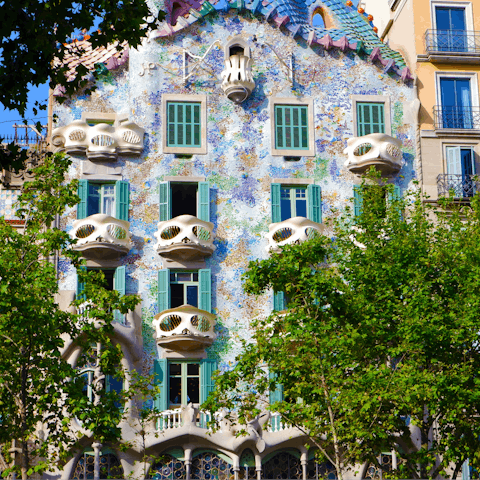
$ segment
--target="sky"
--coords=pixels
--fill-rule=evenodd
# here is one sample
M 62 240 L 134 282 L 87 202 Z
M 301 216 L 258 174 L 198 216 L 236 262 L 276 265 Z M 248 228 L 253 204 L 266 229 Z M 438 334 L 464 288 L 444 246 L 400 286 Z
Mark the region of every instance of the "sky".
M 29 93 L 29 97 L 28 108 L 26 112 L 26 118 L 29 124 L 34 124 L 39 120 L 43 125 L 47 125 L 47 110 L 38 111 L 36 117 L 34 114 L 32 109 L 35 105 L 35 101 L 46 102 L 48 98 L 48 83 L 37 87 L 30 88 Z M 21 116 L 17 110 L 6 110 L 0 103 L 0 138 L 5 138 L 5 136 L 14 134 L 13 123 L 22 124 L 23 122 Z M 23 129 L 18 132 L 24 134 L 25 130 Z

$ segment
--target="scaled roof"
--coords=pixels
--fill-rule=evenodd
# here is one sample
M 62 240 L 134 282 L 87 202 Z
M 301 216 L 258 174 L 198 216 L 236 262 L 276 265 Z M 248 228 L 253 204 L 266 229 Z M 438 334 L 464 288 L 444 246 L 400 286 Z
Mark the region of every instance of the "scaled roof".
M 233 8 L 241 12 L 247 10 L 289 31 L 293 37 L 303 37 L 309 45 L 318 44 L 326 49 L 339 48 L 343 51 L 351 50 L 368 53 L 372 62 L 379 62 L 384 68 L 384 72 L 393 71 L 406 81 L 413 78 L 401 54 L 382 42 L 375 33 L 372 21 L 373 17 L 352 5 L 350 0 L 190 0 L 166 0 L 167 17 L 159 26 L 157 30 L 150 34 L 150 38 L 171 37 L 212 12 L 228 11 Z M 125 63 L 128 58 L 128 46 L 123 44 L 124 50 L 118 51 L 116 45 L 92 49 L 87 36 L 72 43 L 72 49 L 76 47 L 83 48 L 85 52 L 80 59 L 76 55 L 67 56 L 65 63 L 70 67 L 71 77 L 76 66 L 81 63 L 90 70 L 101 68 L 112 70 Z M 333 21 L 335 28 L 323 28 L 312 26 L 309 17 L 314 5 L 323 8 Z M 61 89 L 56 89 L 53 95 L 62 95 Z

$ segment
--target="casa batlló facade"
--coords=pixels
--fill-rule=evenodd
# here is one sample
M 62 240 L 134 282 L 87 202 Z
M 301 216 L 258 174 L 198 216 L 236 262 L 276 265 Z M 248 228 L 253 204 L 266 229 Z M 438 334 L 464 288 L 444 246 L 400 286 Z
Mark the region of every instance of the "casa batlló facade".
M 79 179 L 81 203 L 61 220 L 62 227 L 78 240 L 76 247 L 87 260 L 87 269 L 103 269 L 110 288 L 143 298 L 136 311 L 115 317 L 115 338 L 124 350 L 124 369 L 156 374 L 162 392 L 155 405 L 162 411 L 147 438 L 147 453 L 162 457 L 149 465 L 148 478 L 168 479 L 263 478 L 336 478 L 332 464 L 317 464 L 300 431 L 283 424 L 275 414 L 262 416 L 247 425 L 248 436 L 235 437 L 235 427 L 223 422 L 216 434 L 207 432 L 208 416 L 198 409 L 212 388 L 212 372 L 231 368 L 244 340 L 251 339 L 250 320 L 283 308 L 282 294 L 255 299 L 243 294 L 241 276 L 251 260 L 265 258 L 286 243 L 302 242 L 324 231 L 322 220 L 349 205 L 363 173 L 373 164 L 400 194 L 416 179 L 415 138 L 415 96 L 411 75 L 401 55 L 379 42 L 371 17 L 342 0 L 257 0 L 217 1 L 178 0 L 149 6 L 166 11 L 168 16 L 138 49 L 87 51 L 85 64 L 99 73 L 96 92 L 53 104 L 57 119 L 51 138 L 54 149 L 68 153 L 73 160 L 69 178 Z M 142 477 L 139 448 L 121 452 L 113 445 L 100 445 L 86 434 L 81 439 L 84 450 L 76 453 L 60 475 L 66 479 L 93 478 L 94 457 L 100 458 L 102 479 L 110 475 Z M 59 259 L 60 305 L 65 309 L 81 290 L 74 267 Z M 0 194 L 0 213 L 15 221 L 12 207 L 17 193 L 15 179 L 5 179 Z M 375 468 L 364 464 L 351 471 L 356 478 L 381 478 Z M 71 342 L 64 349 L 65 356 L 75 365 L 82 352 Z M 124 439 L 132 441 L 136 435 L 128 420 L 123 425 Z M 395 464 L 395 455 L 381 454 L 384 466 Z M 93 369 L 78 372 L 92 383 Z M 112 378 L 105 388 L 120 388 Z M 271 400 L 277 400 L 281 392 L 270 392 Z M 82 425 L 73 425 L 82 436 Z

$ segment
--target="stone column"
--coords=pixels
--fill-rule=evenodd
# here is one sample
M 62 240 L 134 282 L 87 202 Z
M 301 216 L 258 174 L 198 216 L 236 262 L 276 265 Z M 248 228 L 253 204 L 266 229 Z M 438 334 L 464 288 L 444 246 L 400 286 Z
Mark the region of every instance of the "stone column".
M 94 451 L 94 480 L 100 480 L 100 456 L 102 444 L 96 442 L 91 444 Z

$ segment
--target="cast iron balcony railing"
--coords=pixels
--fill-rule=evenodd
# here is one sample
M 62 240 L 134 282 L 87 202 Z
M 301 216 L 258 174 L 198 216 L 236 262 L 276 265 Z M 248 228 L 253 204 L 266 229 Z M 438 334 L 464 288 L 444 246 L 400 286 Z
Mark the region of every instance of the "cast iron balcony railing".
M 438 196 L 449 196 L 452 191 L 454 198 L 468 198 L 473 196 L 478 191 L 477 182 L 474 175 L 450 174 L 439 174 L 437 177 L 437 184 Z
M 426 51 L 429 53 L 437 52 L 454 53 L 475 53 L 480 54 L 480 32 L 460 30 L 427 30 L 425 35 L 426 43 Z
M 435 129 L 461 129 L 476 130 L 480 129 L 480 107 L 441 106 L 434 106 L 434 123 Z

